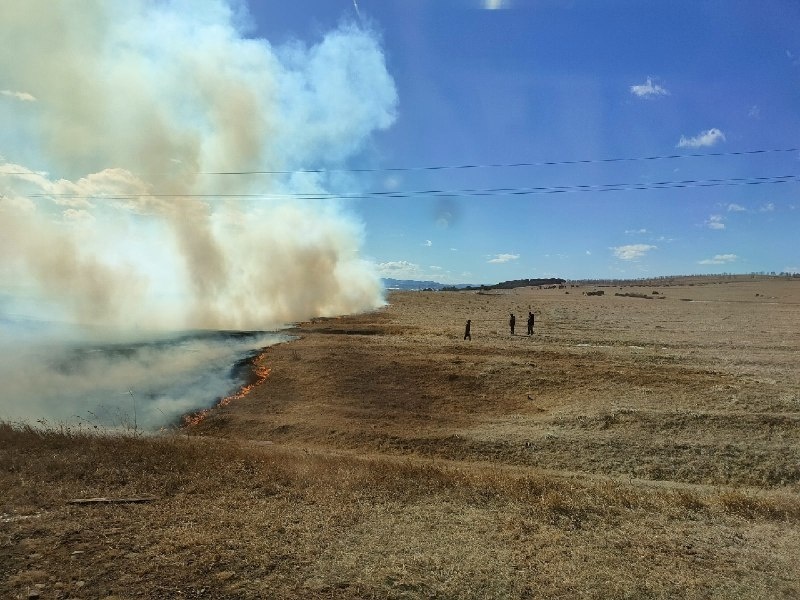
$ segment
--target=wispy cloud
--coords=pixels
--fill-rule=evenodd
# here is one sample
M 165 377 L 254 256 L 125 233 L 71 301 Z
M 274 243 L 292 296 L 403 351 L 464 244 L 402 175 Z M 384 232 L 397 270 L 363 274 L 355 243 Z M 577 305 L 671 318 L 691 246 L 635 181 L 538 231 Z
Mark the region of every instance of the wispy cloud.
M 760 207 L 759 211 L 762 212 L 772 212 L 776 209 L 774 204 L 770 202 Z
M 630 85 L 630 92 L 638 97 L 647 99 L 665 95 L 669 95 L 669 91 L 661 85 L 654 83 L 651 77 L 647 77 L 645 83 L 636 85 Z
M 493 257 L 488 259 L 487 262 L 496 264 L 499 263 L 504 263 L 519 259 L 520 255 L 518 254 L 511 254 L 506 253 L 502 254 L 498 254 Z
M 625 234 L 629 235 L 640 234 L 644 234 L 648 233 L 647 229 L 641 228 L 642 229 L 625 230 Z
M 759 119 L 760 117 L 760 107 L 756 105 L 753 105 L 750 109 L 748 113 L 748 117 L 755 119 Z
M 738 204 L 734 203 L 729 203 L 726 209 L 730 212 L 741 212 L 746 211 L 746 208 Z
M 681 137 L 677 147 L 699 148 L 712 146 L 726 139 L 724 133 L 720 130 L 716 128 L 712 128 L 702 132 L 696 136 L 688 138 L 684 136 Z
M 645 244 L 633 244 L 631 245 L 625 245 L 612 248 L 614 255 L 621 260 L 635 260 L 641 258 L 648 252 L 657 248 L 657 246 Z
M 711 215 L 706 222 L 707 227 L 710 229 L 721 230 L 725 229 L 724 218 L 720 215 Z
M 489 10 L 497 10 L 502 9 L 509 8 L 509 0 L 482 0 L 482 8 Z
M 431 240 L 426 240 L 421 244 L 426 247 L 431 247 L 433 244 Z
M 14 91 L 8 90 L 2 90 L 0 93 L 4 96 L 14 98 L 21 101 L 28 102 L 34 102 L 37 100 L 32 94 L 25 92 Z
M 707 265 L 713 265 L 726 264 L 734 262 L 738 259 L 738 255 L 730 253 L 728 254 L 718 254 L 711 258 L 698 261 L 698 264 Z

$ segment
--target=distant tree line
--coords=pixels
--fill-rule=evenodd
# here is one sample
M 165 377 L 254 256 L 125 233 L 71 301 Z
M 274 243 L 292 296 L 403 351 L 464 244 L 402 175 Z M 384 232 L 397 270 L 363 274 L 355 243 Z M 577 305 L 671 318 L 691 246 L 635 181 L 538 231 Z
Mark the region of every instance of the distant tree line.
M 759 278 L 782 278 L 800 281 L 800 272 L 786 271 L 778 273 L 774 271 L 768 272 L 761 271 L 744 274 L 727 273 L 653 276 L 644 278 L 612 279 L 591 279 L 567 280 L 560 278 L 542 278 L 510 280 L 494 284 L 486 284 L 474 285 L 468 284 L 446 285 L 431 281 L 383 279 L 386 289 L 397 289 L 431 291 L 482 291 L 519 288 L 520 287 L 536 287 L 548 289 L 555 288 L 576 287 L 587 285 L 598 287 L 691 285 L 737 281 Z
M 591 285 L 600 287 L 627 286 L 639 286 L 660 285 L 664 286 L 675 285 L 682 285 L 698 283 L 719 283 L 723 281 L 738 281 L 759 278 L 779 278 L 800 280 L 800 272 L 768 272 L 762 271 L 745 274 L 726 273 L 681 275 L 653 276 L 644 278 L 612 279 L 593 279 L 571 280 L 570 284 Z
M 482 291 L 498 289 L 512 289 L 522 287 L 557 286 L 565 284 L 566 280 L 559 278 L 539 278 L 535 279 L 523 279 L 506 281 L 491 285 L 469 286 L 462 287 L 446 286 L 442 288 L 443 291 L 482 290 Z

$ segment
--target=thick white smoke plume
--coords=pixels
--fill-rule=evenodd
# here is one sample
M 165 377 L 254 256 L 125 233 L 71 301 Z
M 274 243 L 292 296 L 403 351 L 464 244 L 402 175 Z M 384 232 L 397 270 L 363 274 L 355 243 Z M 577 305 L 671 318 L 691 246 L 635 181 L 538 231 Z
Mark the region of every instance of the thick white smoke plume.
M 55 343 L 57 329 L 49 327 L 47 341 L 40 340 L 41 322 L 79 323 L 107 332 L 198 329 L 265 330 L 308 317 L 349 313 L 372 308 L 383 302 L 380 281 L 370 264 L 360 259 L 361 227 L 336 200 L 299 200 L 296 194 L 353 191 L 353 178 L 306 171 L 338 168 L 367 150 L 371 135 L 394 122 L 397 96 L 376 35 L 354 24 L 343 24 L 312 45 L 296 42 L 277 47 L 243 33 L 243 4 L 237 0 L 138 0 L 132 3 L 95 0 L 0 2 L 0 37 L 6 50 L 0 54 L 0 355 L 0 418 L 19 415 L 20 406 L 84 395 L 83 387 L 109 370 L 125 381 L 114 388 L 127 404 L 137 380 L 120 374 L 138 372 L 151 380 L 168 379 L 170 371 L 158 372 L 160 360 L 130 362 L 131 354 L 115 353 L 107 359 L 86 361 L 87 352 Z M 181 361 L 196 357 L 198 367 L 212 354 L 193 347 Z M 272 175 L 219 175 L 214 172 L 279 171 Z M 46 369 L 55 364 L 80 366 L 60 368 L 56 378 Z M 82 357 L 78 362 L 62 362 L 61 355 Z M 48 361 L 36 361 L 46 347 Z
M 315 315 L 341 314 L 373 307 L 382 302 L 379 280 L 369 265 L 359 259 L 360 226 L 332 201 L 295 200 L 285 194 L 324 191 L 334 184 L 323 175 L 210 175 L 222 171 L 295 171 L 340 166 L 366 147 L 370 134 L 393 123 L 397 95 L 375 35 L 353 25 L 343 25 L 313 46 L 296 43 L 274 48 L 266 40 L 248 39 L 237 29 L 238 9 L 223 0 L 108 2 L 101 0 L 33 0 L 0 5 L 0 38 L 11 52 L 0 53 L 0 87 L 10 92 L 0 97 L 0 156 L 0 284 L 6 292 L 5 305 L 46 306 L 65 319 L 135 327 L 262 329 Z

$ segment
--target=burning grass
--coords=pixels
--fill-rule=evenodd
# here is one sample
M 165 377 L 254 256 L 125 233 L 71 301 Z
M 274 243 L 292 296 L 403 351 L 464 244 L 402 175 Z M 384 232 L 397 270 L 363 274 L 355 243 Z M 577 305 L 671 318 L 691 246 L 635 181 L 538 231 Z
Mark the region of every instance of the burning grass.
M 223 398 L 213 407 L 191 412 L 183 416 L 181 420 L 184 427 L 193 427 L 199 425 L 214 409 L 227 407 L 234 401 L 242 399 L 246 396 L 254 389 L 265 381 L 269 375 L 270 369 L 265 366 L 256 364 L 259 359 L 263 359 L 263 353 L 251 361 L 251 382 L 241 387 L 238 391 Z

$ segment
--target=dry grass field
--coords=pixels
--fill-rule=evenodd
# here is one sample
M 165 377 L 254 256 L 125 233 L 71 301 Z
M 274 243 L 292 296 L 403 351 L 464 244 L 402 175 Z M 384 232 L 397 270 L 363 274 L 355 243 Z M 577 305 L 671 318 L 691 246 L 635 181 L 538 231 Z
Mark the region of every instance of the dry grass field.
M 676 280 L 644 285 L 456 292 L 393 292 L 387 307 L 373 313 L 297 324 L 295 341 L 268 348 L 258 360 L 270 376 L 243 397 L 210 412 L 199 424 L 160 436 L 89 435 L 66 427 L 41 431 L 22 426 L 0 425 L 0 598 L 800 598 L 800 280 L 738 277 Z M 151 497 L 145 503 L 69 504 L 69 499 Z M 525 336 L 527 311 L 536 313 L 534 336 Z M 462 340 L 465 320 L 472 319 L 472 340 Z M 516 336 L 508 331 L 509 312 L 517 314 Z M 598 288 L 604 296 L 584 295 Z

